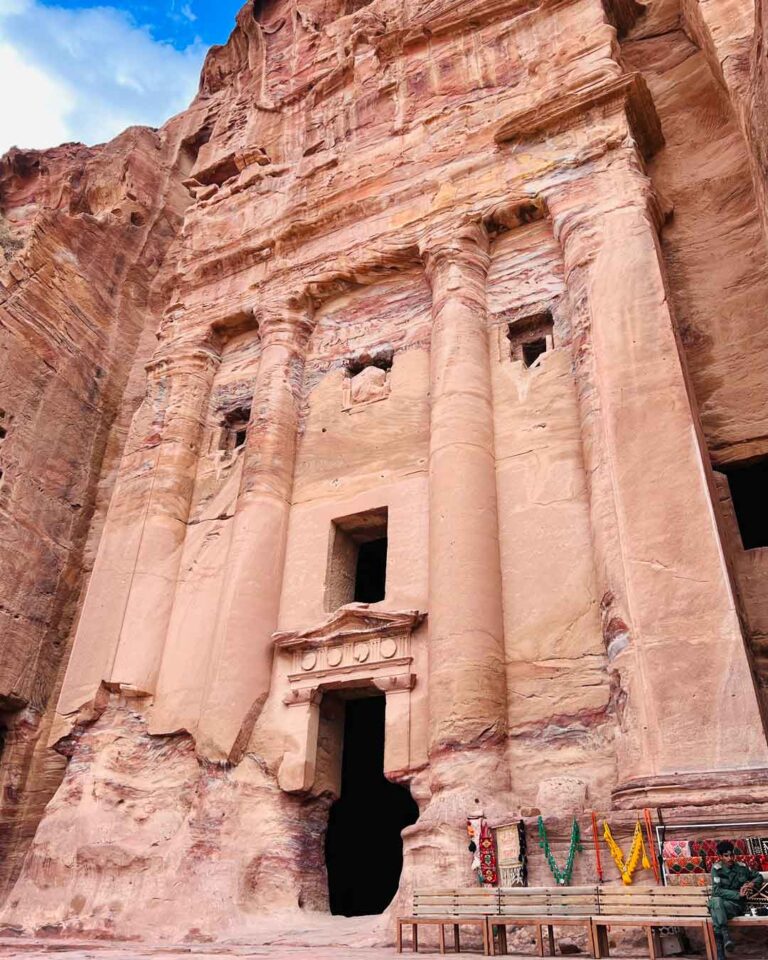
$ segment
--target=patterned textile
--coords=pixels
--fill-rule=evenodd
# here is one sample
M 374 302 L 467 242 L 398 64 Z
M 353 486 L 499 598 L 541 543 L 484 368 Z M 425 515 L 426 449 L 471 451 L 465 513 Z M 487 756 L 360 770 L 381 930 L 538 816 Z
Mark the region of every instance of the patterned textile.
M 687 840 L 672 840 L 663 842 L 662 855 L 664 859 L 679 857 L 691 857 L 690 842 Z
M 479 850 L 480 856 L 480 864 L 481 882 L 487 885 L 497 885 L 498 881 L 498 876 L 496 864 L 496 854 L 494 840 L 492 832 L 488 826 L 487 821 L 483 820 L 481 825 Z
M 737 855 L 735 858 L 736 862 L 740 862 L 754 870 L 763 871 L 768 870 L 768 856 L 764 855 Z M 706 871 L 711 872 L 712 868 L 719 858 L 707 856 L 705 860 Z
M 705 873 L 700 873 L 696 874 L 684 874 L 668 875 L 666 881 L 669 886 L 696 887 L 707 887 L 709 884 L 709 876 Z
M 526 885 L 524 879 L 524 867 L 522 863 L 509 866 L 499 865 L 498 869 L 499 875 L 499 885 L 504 888 L 509 887 L 521 887 Z
M 494 830 L 500 887 L 527 886 L 526 844 L 525 828 L 522 820 L 517 823 L 498 826 Z
M 666 869 L 669 874 L 701 874 L 705 873 L 704 857 L 673 857 L 664 859 Z
M 762 850 L 762 854 L 767 855 L 768 855 L 768 838 L 761 838 Z
M 496 842 L 498 861 L 499 865 L 514 864 L 519 864 L 521 860 L 520 839 L 520 835 L 517 823 L 496 827 L 494 831 Z
M 763 839 L 759 837 L 748 837 L 747 842 L 748 850 L 749 854 L 758 856 L 763 854 Z
M 705 840 L 693 840 L 690 842 L 691 856 L 698 857 L 717 857 L 717 844 L 723 841 L 720 839 L 707 839 Z M 747 855 L 749 851 L 746 838 L 730 839 L 729 842 L 733 844 L 736 852 L 736 854 Z

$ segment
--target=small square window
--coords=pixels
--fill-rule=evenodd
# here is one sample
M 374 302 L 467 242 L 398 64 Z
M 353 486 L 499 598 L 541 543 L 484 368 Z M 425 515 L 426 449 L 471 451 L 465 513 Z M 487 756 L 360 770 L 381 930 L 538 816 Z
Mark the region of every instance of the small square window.
M 386 575 L 388 544 L 387 530 L 388 524 L 388 507 L 384 507 L 337 519 L 332 522 L 326 583 L 325 602 L 326 609 L 330 611 L 351 602 L 374 603 L 384 600 L 386 593 Z
M 526 369 L 532 367 L 541 356 L 553 348 L 553 321 L 551 312 L 547 311 L 518 319 L 508 324 L 506 338 L 509 342 L 509 356 L 511 360 L 521 362 Z
M 365 352 L 346 361 L 346 369 L 347 375 L 344 382 L 342 409 L 350 411 L 387 398 L 390 392 L 390 374 L 393 362 L 394 350 L 388 345 L 371 352 Z
M 244 447 L 247 439 L 247 429 L 250 418 L 250 407 L 241 407 L 227 413 L 224 417 L 220 435 L 219 448 L 223 452 L 224 458 L 229 458 L 235 451 Z

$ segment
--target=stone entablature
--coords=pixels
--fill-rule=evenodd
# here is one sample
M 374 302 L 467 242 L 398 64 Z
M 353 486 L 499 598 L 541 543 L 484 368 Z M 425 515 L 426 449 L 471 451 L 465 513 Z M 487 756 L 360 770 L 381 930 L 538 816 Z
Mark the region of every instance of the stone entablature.
M 286 679 L 288 688 L 282 695 L 283 703 L 297 709 L 291 711 L 290 729 L 293 746 L 285 751 L 277 779 L 286 792 L 306 792 L 312 789 L 315 777 L 320 703 L 324 692 L 373 686 L 387 696 L 385 739 L 385 773 L 407 768 L 410 742 L 410 693 L 417 681 L 413 670 L 412 633 L 425 620 L 426 614 L 417 610 L 390 612 L 371 608 L 368 604 L 352 603 L 340 608 L 318 626 L 303 630 L 277 633 L 273 637 L 276 653 L 292 658 Z
M 284 698 L 287 705 L 306 702 L 310 693 L 322 688 L 345 685 L 355 680 L 387 680 L 386 688 L 410 689 L 416 680 L 412 672 L 411 633 L 423 620 L 426 615 L 418 611 L 390 612 L 373 610 L 366 604 L 348 604 L 336 611 L 321 625 L 302 631 L 283 632 L 273 635 L 276 651 L 292 655 L 288 679 L 290 688 Z

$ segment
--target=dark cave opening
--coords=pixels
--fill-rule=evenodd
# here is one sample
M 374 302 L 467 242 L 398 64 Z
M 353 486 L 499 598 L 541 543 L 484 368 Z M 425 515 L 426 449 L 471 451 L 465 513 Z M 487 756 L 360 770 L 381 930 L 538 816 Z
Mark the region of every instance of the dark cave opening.
M 345 706 L 344 739 L 342 762 L 341 794 L 330 810 L 325 850 L 331 913 L 335 915 L 358 916 L 383 913 L 394 897 L 398 887 L 403 861 L 401 832 L 404 827 L 416 822 L 419 808 L 406 788 L 388 781 L 384 774 L 385 696 L 378 695 L 347 701 Z

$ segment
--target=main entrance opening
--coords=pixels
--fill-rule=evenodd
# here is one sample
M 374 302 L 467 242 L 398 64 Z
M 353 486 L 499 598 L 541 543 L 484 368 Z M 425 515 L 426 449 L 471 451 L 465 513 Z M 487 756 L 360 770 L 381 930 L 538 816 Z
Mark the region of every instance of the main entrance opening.
M 384 911 L 396 893 L 402 868 L 402 828 L 415 822 L 418 816 L 418 807 L 407 789 L 385 779 L 384 772 L 385 696 L 381 695 L 346 701 L 340 798 L 335 802 L 330 811 L 325 850 L 331 914 L 347 916 L 378 914 Z

